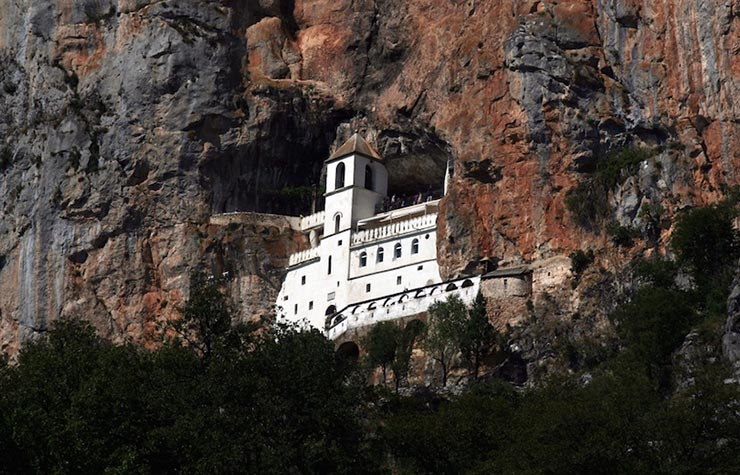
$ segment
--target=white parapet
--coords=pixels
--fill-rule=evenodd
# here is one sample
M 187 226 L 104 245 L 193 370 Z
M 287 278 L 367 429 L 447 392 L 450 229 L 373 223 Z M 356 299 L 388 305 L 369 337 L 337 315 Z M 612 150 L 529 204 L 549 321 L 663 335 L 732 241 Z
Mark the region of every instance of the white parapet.
M 321 211 L 310 215 L 300 218 L 300 222 L 299 226 L 302 231 L 305 231 L 323 226 L 325 219 L 325 211 Z
M 480 288 L 480 275 L 441 283 L 355 304 L 350 305 L 338 312 L 332 319 L 332 326 L 325 331 L 328 339 L 335 340 L 346 332 L 350 330 L 375 324 L 384 321 L 389 321 L 424 313 L 435 303 L 447 300 L 451 296 L 457 296 L 467 305 L 472 304 Z
M 431 229 L 436 227 L 437 213 L 434 213 L 406 220 L 397 222 L 376 228 L 360 231 L 352 235 L 351 243 L 353 246 L 383 239 L 390 238 L 421 230 L 428 228 Z
M 298 229 L 300 218 L 288 216 L 263 213 L 249 212 L 231 212 L 227 213 L 212 214 L 209 218 L 209 224 L 225 226 L 231 224 L 256 225 L 265 226 L 274 226 L 280 230 L 284 230 L 290 228 L 295 230 Z
M 289 266 L 294 266 L 299 264 L 319 257 L 319 253 L 320 247 L 315 247 L 317 248 L 312 248 L 302 251 L 293 254 L 289 256 Z

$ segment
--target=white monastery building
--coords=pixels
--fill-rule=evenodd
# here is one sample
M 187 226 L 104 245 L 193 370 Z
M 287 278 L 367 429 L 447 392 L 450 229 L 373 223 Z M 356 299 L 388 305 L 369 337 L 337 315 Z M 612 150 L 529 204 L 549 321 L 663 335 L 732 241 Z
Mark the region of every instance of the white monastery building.
M 326 332 L 328 337 L 336 339 L 349 330 L 386 320 L 393 320 L 422 313 L 433 303 L 454 294 L 469 304 L 476 297 L 480 284 L 480 276 L 442 282 L 438 268 L 436 237 L 439 200 L 430 194 L 420 194 L 410 202 L 398 203 L 388 197 L 388 173 L 379 154 L 359 135 L 355 134 L 325 161 L 326 175 L 325 210 L 300 219 L 300 231 L 307 234 L 312 247 L 290 256 L 288 270 L 276 303 L 278 315 L 290 321 L 305 322 Z

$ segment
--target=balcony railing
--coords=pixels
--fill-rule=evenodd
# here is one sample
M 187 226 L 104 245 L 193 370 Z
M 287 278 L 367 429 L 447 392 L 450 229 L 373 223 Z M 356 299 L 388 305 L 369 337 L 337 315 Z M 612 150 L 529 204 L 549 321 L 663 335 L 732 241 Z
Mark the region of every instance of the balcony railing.
M 319 257 L 319 249 L 318 247 L 312 248 L 302 251 L 293 254 L 289 256 L 289 266 L 294 266 L 299 264 Z
M 306 230 L 317 227 L 322 226 L 325 220 L 325 211 L 321 211 L 311 215 L 300 218 L 299 225 L 301 230 Z
M 416 231 L 436 227 L 437 213 L 434 213 L 422 216 L 376 228 L 356 232 L 352 236 L 351 244 L 355 245 L 393 237 Z
M 394 210 L 414 205 L 441 199 L 444 195 L 444 189 L 438 189 L 436 190 L 432 190 L 422 193 L 418 193 L 410 195 L 393 195 L 384 199 L 383 202 L 376 206 L 376 213 L 380 213 Z

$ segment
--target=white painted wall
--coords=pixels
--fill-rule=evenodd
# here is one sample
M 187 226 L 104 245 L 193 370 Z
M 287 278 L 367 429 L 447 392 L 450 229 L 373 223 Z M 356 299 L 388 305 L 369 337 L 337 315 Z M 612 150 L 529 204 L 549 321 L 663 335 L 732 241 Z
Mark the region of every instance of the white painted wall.
M 278 315 L 292 322 L 306 321 L 310 325 L 320 329 L 325 329 L 327 308 L 331 306 L 337 311 L 360 302 L 378 299 L 386 300 L 387 296 L 442 283 L 436 258 L 436 213 L 384 224 L 375 229 L 354 231 L 358 221 L 375 216 L 376 207 L 387 194 L 387 171 L 381 163 L 360 155 L 351 155 L 327 164 L 327 192 L 325 196 L 325 211 L 303 219 L 301 223 L 306 230 L 317 228 L 323 218 L 323 236 L 316 247 L 290 256 L 288 271 L 276 304 Z M 335 189 L 335 175 L 340 162 L 345 166 L 344 187 Z M 373 170 L 373 190 L 364 189 L 366 165 Z M 384 250 L 384 262 L 377 263 L 377 249 L 382 246 Z M 367 266 L 360 267 L 360 254 L 367 253 Z M 395 257 L 395 247 L 399 243 L 401 247 L 401 257 Z M 412 306 L 408 309 L 424 306 L 422 300 L 415 299 L 417 307 Z M 414 240 L 418 241 L 418 252 L 412 253 Z M 335 222 L 336 215 L 341 220 L 338 231 Z M 417 206 L 421 213 L 427 208 Z M 331 259 L 331 272 L 327 269 Z
M 472 304 L 480 288 L 480 276 L 442 283 L 405 293 L 386 296 L 340 309 L 340 313 L 333 319 L 331 327 L 327 332 L 328 339 L 337 339 L 347 331 L 385 321 L 398 319 L 426 312 L 433 303 L 444 301 L 452 295 L 459 297 L 467 306 Z M 469 286 L 463 287 L 464 283 Z
M 304 262 L 289 269 L 276 303 L 283 309 L 277 313 L 293 321 L 307 320 L 313 326 L 323 329 L 327 307 L 334 305 L 337 310 L 354 303 L 385 296 L 442 282 L 436 258 L 436 228 L 427 228 L 395 238 L 369 242 L 351 249 L 349 245 L 351 234 L 349 230 L 324 238 L 317 250 L 304 251 L 291 258 L 291 262 L 298 262 L 298 257 L 307 258 Z M 385 250 L 383 263 L 377 263 L 377 250 L 381 245 Z M 359 260 L 362 251 L 368 254 L 367 266 L 361 268 Z M 394 246 L 401 243 L 402 252 L 401 258 L 394 258 Z M 410 253 L 414 239 L 419 240 L 419 252 L 415 254 Z M 328 258 L 332 258 L 332 273 L 328 273 Z M 305 276 L 305 284 L 300 283 Z

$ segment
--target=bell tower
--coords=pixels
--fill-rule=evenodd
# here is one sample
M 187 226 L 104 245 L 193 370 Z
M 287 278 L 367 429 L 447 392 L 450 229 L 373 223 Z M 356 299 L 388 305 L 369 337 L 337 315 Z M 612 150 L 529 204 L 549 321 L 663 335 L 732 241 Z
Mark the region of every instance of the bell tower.
M 327 294 L 327 303 L 341 309 L 348 304 L 351 289 L 348 284 L 350 269 L 350 253 L 352 232 L 359 220 L 376 215 L 376 207 L 381 204 L 387 193 L 387 171 L 378 153 L 358 134 L 354 135 L 326 160 L 326 181 L 324 230 L 320 247 L 320 270 Z
M 352 229 L 359 220 L 376 215 L 376 207 L 381 204 L 387 193 L 388 174 L 380 156 L 357 132 L 326 160 L 327 174 L 325 200 L 326 218 L 324 232 L 324 238 L 342 231 Z

